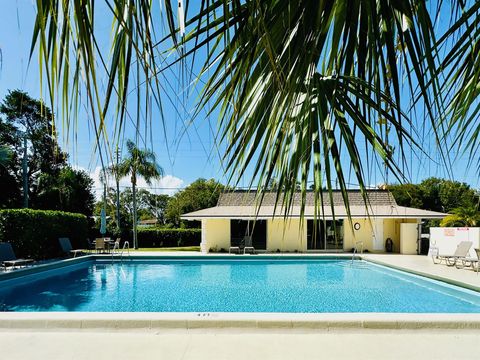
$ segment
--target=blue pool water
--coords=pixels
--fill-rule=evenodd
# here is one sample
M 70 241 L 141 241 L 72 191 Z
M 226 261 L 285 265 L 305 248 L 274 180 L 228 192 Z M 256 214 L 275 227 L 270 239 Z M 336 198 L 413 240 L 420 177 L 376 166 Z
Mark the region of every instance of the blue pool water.
M 188 312 L 301 312 L 312 313 L 335 312 L 391 312 L 414 313 L 480 313 L 480 294 L 478 293 L 361 261 L 329 260 L 218 261 L 200 260 L 141 262 L 132 261 L 121 264 L 102 263 L 97 260 L 53 271 L 42 275 L 0 283 L 0 311 L 41 311 Z

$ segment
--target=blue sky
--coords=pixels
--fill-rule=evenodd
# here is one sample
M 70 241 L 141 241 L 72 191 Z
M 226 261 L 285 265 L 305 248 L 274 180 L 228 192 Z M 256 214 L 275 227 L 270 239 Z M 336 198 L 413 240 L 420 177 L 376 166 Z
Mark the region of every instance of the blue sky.
M 153 184 L 159 192 L 171 193 L 175 190 L 186 186 L 199 177 L 223 180 L 218 154 L 214 146 L 214 131 L 216 124 L 216 119 L 203 116 L 184 131 L 183 121 L 170 103 L 165 101 L 165 112 L 168 123 L 167 127 L 169 156 L 167 152 L 167 143 L 163 134 L 163 128 L 158 113 L 153 116 L 151 129 L 153 134 L 152 141 L 146 139 L 146 145 L 155 151 L 158 162 L 163 168 L 166 176 L 160 181 Z M 40 78 L 35 55 L 29 65 L 29 55 L 35 12 L 35 7 L 32 0 L 2 0 L 0 16 L 0 48 L 2 52 L 2 67 L 0 71 L 0 98 L 3 99 L 10 89 L 22 89 L 34 97 L 40 97 Z M 93 131 L 84 125 L 76 127 L 76 140 L 72 135 L 66 136 L 61 123 L 57 118 L 59 138 L 61 147 L 69 152 L 72 165 L 86 169 L 96 179 L 96 187 L 100 186 L 97 180 L 100 165 L 98 154 L 93 153 L 94 139 Z M 133 138 L 134 130 L 133 125 L 127 126 L 125 132 L 125 138 Z M 79 122 L 85 121 L 86 113 L 80 113 Z M 105 24 L 105 34 L 109 34 L 111 24 Z M 129 179 L 124 179 L 123 186 L 129 186 Z M 108 37 L 105 37 L 105 45 L 108 45 Z M 142 181 L 139 186 L 148 186 Z
M 153 135 L 150 140 L 148 135 L 145 143 L 155 151 L 159 164 L 164 168 L 166 177 L 154 185 L 158 192 L 173 193 L 176 189 L 184 187 L 199 177 L 214 178 L 221 181 L 225 181 L 219 156 L 223 149 L 216 150 L 214 141 L 217 122 L 215 114 L 207 118 L 203 112 L 184 132 L 184 122 L 188 121 L 188 112 L 193 108 L 194 93 L 183 109 L 177 101 L 173 105 L 164 100 L 167 141 L 163 133 L 163 129 L 158 112 L 153 112 L 151 131 Z M 35 8 L 32 0 L 2 0 L 0 16 L 0 48 L 2 52 L 2 67 L 0 71 L 0 98 L 3 99 L 9 89 L 22 89 L 35 98 L 40 96 L 39 75 L 36 56 L 28 65 L 32 30 L 35 13 Z M 98 175 L 100 163 L 97 154 L 93 153 L 94 139 L 91 129 L 84 125 L 76 127 L 76 137 L 66 136 L 60 122 L 58 122 L 60 146 L 69 152 L 72 165 L 86 169 L 95 179 Z M 445 169 L 438 161 L 438 152 L 431 136 L 431 129 L 427 128 L 422 138 L 422 147 L 435 161 L 430 160 L 423 155 L 417 157 L 418 151 L 407 154 L 410 181 L 416 182 L 430 176 L 446 177 Z M 474 168 L 467 168 L 468 157 L 463 156 L 455 160 L 452 170 L 455 180 L 464 181 L 476 187 L 480 184 Z M 372 169 L 366 182 L 372 185 L 383 182 L 383 176 L 378 170 Z M 130 125 L 125 128 L 125 138 L 132 138 L 134 134 L 134 127 Z M 110 24 L 105 24 L 105 37 L 103 46 L 107 46 Z M 87 123 L 85 113 L 79 113 L 79 119 L 83 124 Z M 246 178 L 240 182 L 240 186 L 246 186 L 248 182 Z M 167 91 L 181 93 L 181 88 L 172 89 Z M 122 186 L 129 186 L 128 178 L 124 180 Z M 100 187 L 97 178 L 95 187 Z M 142 182 L 140 186 L 147 186 Z

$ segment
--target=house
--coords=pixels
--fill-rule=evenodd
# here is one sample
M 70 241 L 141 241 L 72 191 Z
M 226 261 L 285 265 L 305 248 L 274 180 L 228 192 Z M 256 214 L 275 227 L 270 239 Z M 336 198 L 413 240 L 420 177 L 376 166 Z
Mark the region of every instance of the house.
M 157 225 L 158 224 L 158 220 L 156 219 L 146 219 L 142 220 L 139 220 L 138 222 L 138 226 L 143 227 L 153 227 Z
M 201 221 L 202 233 L 201 248 L 203 252 L 228 250 L 230 246 L 239 245 L 245 236 L 252 236 L 253 245 L 258 251 L 277 252 L 294 252 L 327 251 L 335 252 L 350 251 L 361 241 L 363 248 L 371 252 L 386 252 L 386 239 L 391 239 L 393 244 L 393 252 L 407 254 L 416 254 L 420 225 L 423 219 L 441 219 L 448 214 L 425 210 L 399 206 L 391 194 L 386 190 L 367 190 L 368 206 L 366 206 L 360 190 L 348 190 L 348 195 L 351 220 L 349 220 L 341 191 L 332 192 L 333 212 L 328 194 L 324 193 L 323 204 L 315 209 L 313 192 L 306 192 L 305 207 L 302 221 L 300 202 L 301 196 L 300 192 L 294 195 L 293 203 L 286 219 L 284 209 L 280 204 L 275 208 L 276 192 L 266 192 L 260 207 L 256 191 L 234 191 L 221 194 L 216 206 L 182 215 L 182 219 Z

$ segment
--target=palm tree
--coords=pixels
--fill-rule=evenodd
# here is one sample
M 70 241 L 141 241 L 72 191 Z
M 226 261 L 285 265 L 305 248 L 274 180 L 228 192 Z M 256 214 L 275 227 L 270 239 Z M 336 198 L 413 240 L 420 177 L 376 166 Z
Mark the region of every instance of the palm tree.
M 446 216 L 441 222 L 440 225 L 443 227 L 476 227 L 480 225 L 480 213 L 476 207 L 461 207 L 452 210 L 450 215 Z
M 37 2 L 38 12 L 33 39 L 45 67 L 51 97 L 58 92 L 75 108 L 80 88 L 85 88 L 99 132 L 104 132 L 105 116 L 112 107 L 118 109 L 119 128 L 124 123 L 132 77 L 137 85 L 134 100 L 136 104 L 152 97 L 160 109 L 165 89 L 161 81 L 177 62 L 183 64 L 192 59 L 190 74 L 182 77 L 189 85 L 194 77 L 203 86 L 197 110 L 210 103 L 220 114 L 219 138 L 226 142 L 225 164 L 231 182 L 241 178 L 248 168 L 253 168 L 252 183 L 257 179 L 260 191 L 273 179 L 278 179 L 278 189 L 287 193 L 283 201 L 290 205 L 299 179 L 304 196 L 311 178 L 316 201 L 321 200 L 324 188 L 331 197 L 332 189 L 337 186 L 342 190 L 347 205 L 346 189 L 352 181 L 365 190 L 366 172 L 381 163 L 386 173 L 402 181 L 406 170 L 406 153 L 412 146 L 415 152 L 421 152 L 422 134 L 433 135 L 439 144 L 439 152 L 448 165 L 449 157 L 447 140 L 453 137 L 455 146 L 465 145 L 474 151 L 480 143 L 477 105 L 480 95 L 478 85 L 480 78 L 480 1 L 372 0 L 308 0 L 184 1 L 189 12 L 183 22 L 183 8 L 177 18 L 176 1 L 165 1 L 164 14 L 159 14 L 150 0 L 120 0 L 109 6 L 113 28 L 111 55 L 97 46 L 94 1 L 70 2 L 53 0 L 46 2 Z M 98 86 L 97 73 L 107 73 L 108 80 L 105 94 Z M 205 58 L 200 74 L 193 73 L 193 61 Z M 149 106 L 142 110 L 137 106 L 137 117 L 148 119 Z M 410 121 L 416 114 L 415 109 L 421 109 L 425 120 Z M 164 55 L 172 47 L 179 54 L 175 60 Z M 168 34 L 163 34 L 164 18 L 168 26 Z M 57 79 L 69 79 L 66 84 Z
M 137 231 L 137 218 L 136 195 L 137 175 L 142 176 L 150 186 L 152 179 L 159 179 L 163 174 L 163 169 L 157 164 L 155 155 L 152 151 L 139 149 L 133 141 L 128 140 L 126 145 L 127 147 L 128 155 L 119 162 L 116 169 L 119 178 L 130 176 L 132 185 L 133 209 L 133 238 L 134 248 L 138 250 Z

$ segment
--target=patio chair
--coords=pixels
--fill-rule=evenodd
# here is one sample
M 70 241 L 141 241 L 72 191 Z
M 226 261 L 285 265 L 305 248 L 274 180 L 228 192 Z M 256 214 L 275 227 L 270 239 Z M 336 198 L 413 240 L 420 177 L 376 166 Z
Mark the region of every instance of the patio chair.
M 476 269 L 477 275 L 478 275 L 480 267 L 480 248 L 476 248 L 474 249 L 475 251 L 477 256 L 476 265 L 477 263 Z M 472 262 L 472 266 L 473 268 L 473 264 Z
M 458 244 L 454 254 L 448 255 L 432 254 L 432 259 L 435 264 L 440 264 L 444 260 L 447 266 L 452 266 L 456 265 L 459 260 L 465 260 L 469 253 L 469 251 L 473 243 L 469 241 L 463 241 Z
M 25 265 L 33 263 L 35 261 L 32 259 L 17 259 L 10 243 L 0 243 L 0 261 L 5 270 L 9 266 L 11 266 L 13 270 L 17 266 Z
M 233 253 L 236 254 L 240 254 L 241 252 L 240 247 L 238 246 L 230 246 L 229 249 L 229 254 Z
M 250 236 L 245 236 L 244 239 L 244 243 L 243 254 L 245 255 L 247 251 L 251 253 L 251 254 L 255 254 L 256 253 L 255 249 L 252 245 L 252 237 Z
M 63 252 L 68 255 L 72 255 L 73 253 L 73 257 L 76 257 L 78 253 L 79 254 L 83 254 L 84 250 L 82 249 L 73 249 L 69 238 L 65 237 L 64 238 L 60 238 L 58 239 Z
M 455 264 L 456 268 L 461 269 L 467 267 L 467 268 L 471 267 L 474 271 L 477 269 L 477 273 L 478 275 L 478 270 L 480 258 L 479 249 L 475 249 L 476 253 L 476 257 L 461 257 L 457 260 Z
M 241 252 L 241 244 L 242 246 L 241 242 L 243 241 L 240 241 L 240 244 L 236 246 L 230 246 L 229 249 L 229 254 L 233 253 L 238 254 L 242 253 Z
M 95 251 L 96 249 L 97 253 L 104 252 L 106 251 L 105 243 L 105 239 L 103 238 L 96 238 L 95 243 Z

